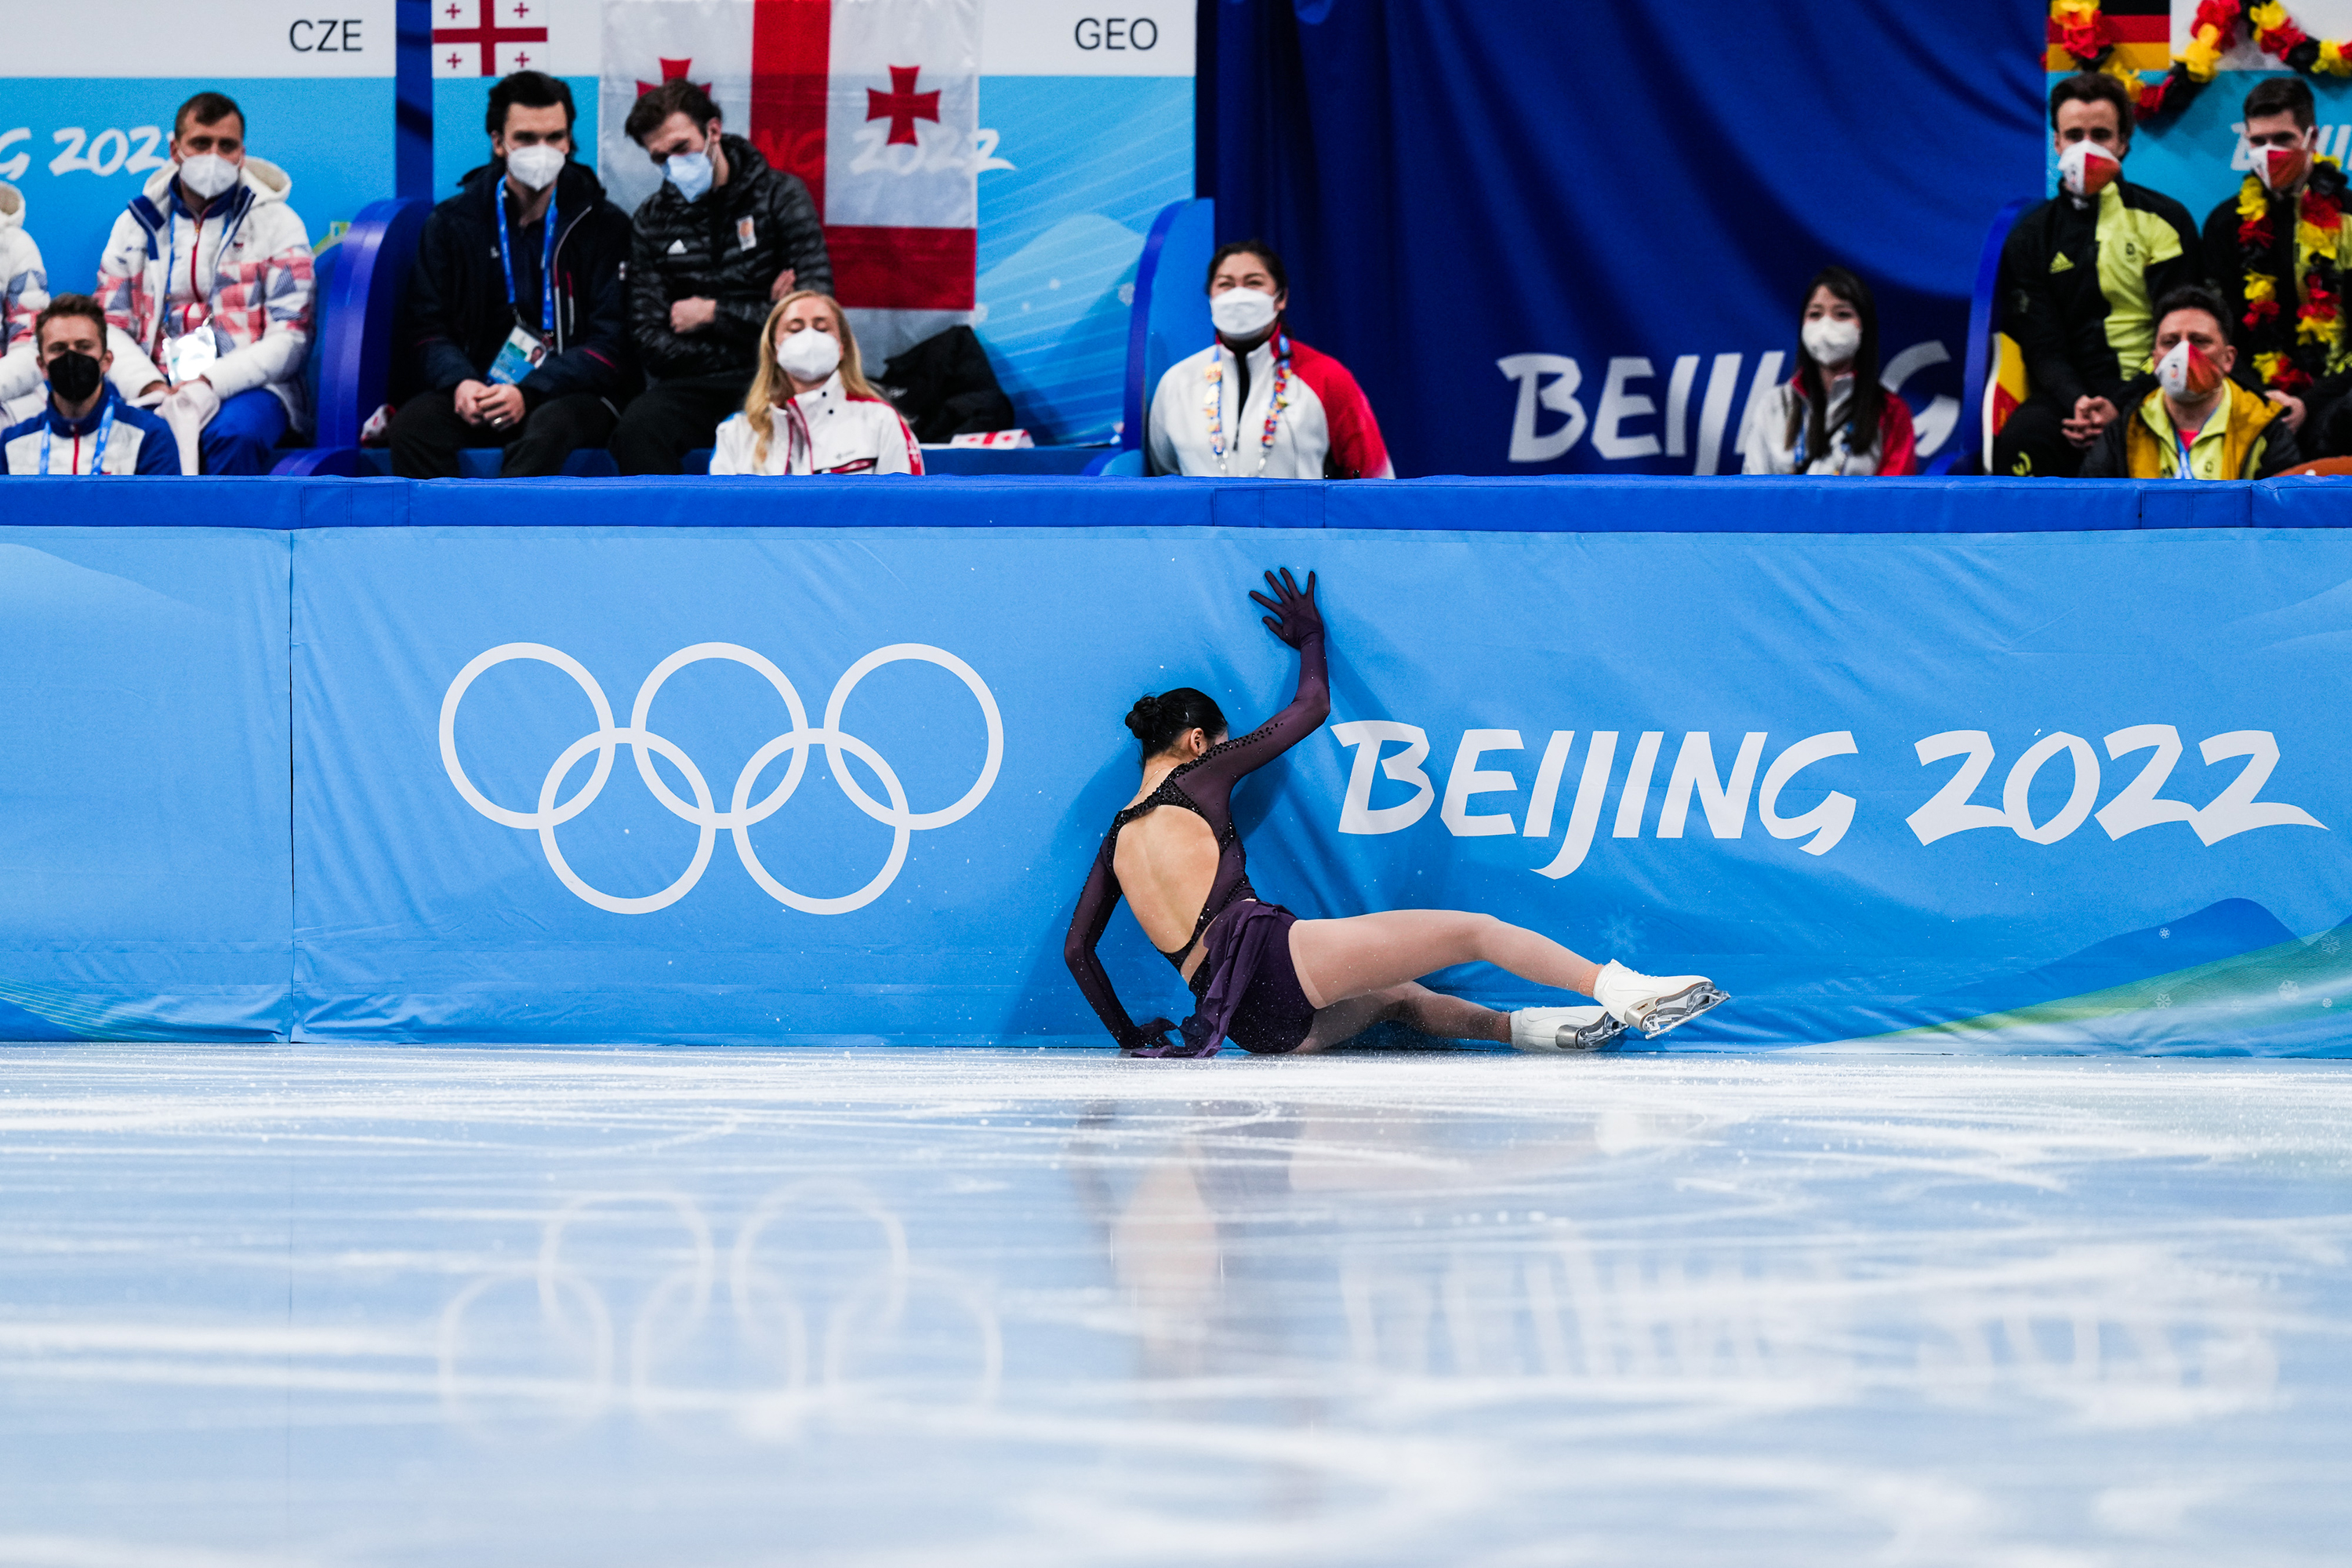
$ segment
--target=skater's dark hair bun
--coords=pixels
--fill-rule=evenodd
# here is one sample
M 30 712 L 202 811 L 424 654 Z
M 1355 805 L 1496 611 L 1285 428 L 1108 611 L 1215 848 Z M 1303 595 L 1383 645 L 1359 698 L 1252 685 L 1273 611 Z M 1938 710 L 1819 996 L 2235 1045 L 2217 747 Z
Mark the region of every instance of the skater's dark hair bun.
M 1146 758 L 1168 752 L 1181 736 L 1195 728 L 1205 731 L 1212 742 L 1227 732 L 1226 721 L 1216 702 L 1206 694 L 1193 688 L 1181 688 L 1155 695 L 1148 694 L 1137 700 L 1124 721 L 1139 742 Z

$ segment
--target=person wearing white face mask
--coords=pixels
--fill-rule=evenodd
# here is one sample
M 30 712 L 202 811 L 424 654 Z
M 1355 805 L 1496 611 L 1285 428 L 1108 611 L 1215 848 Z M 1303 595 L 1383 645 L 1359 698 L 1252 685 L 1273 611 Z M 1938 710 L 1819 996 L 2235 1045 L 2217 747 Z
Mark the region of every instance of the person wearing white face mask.
M 2150 479 L 2253 479 L 2270 477 L 2300 462 L 2303 456 L 2282 405 L 2230 379 L 2238 357 L 2220 299 L 2209 289 L 2190 285 L 2158 300 L 2154 376 L 2157 385 L 2102 436 L 2083 462 L 2079 477 Z
M 768 315 L 759 353 L 759 367 L 743 409 L 719 426 L 709 473 L 715 475 L 922 474 L 920 446 L 903 418 L 865 379 L 854 333 L 835 300 L 824 293 L 803 289 L 786 295 Z
M 100 266 L 97 290 L 112 330 L 113 384 L 140 405 L 154 406 L 177 436 L 184 473 L 255 474 L 268 471 L 274 445 L 289 431 L 307 435 L 311 416 L 301 376 L 312 329 L 313 259 L 302 221 L 285 202 L 292 182 L 280 168 L 247 153 L 245 119 L 235 101 L 217 92 L 200 92 L 183 104 L 174 119 L 171 163 L 152 175 L 114 226 Z
M 425 226 L 395 337 L 406 358 L 395 416 L 389 431 L 394 473 L 408 478 L 455 478 L 462 447 L 503 447 L 501 478 L 558 474 L 573 450 L 604 446 L 615 426 L 620 405 L 634 384 L 626 327 L 625 272 L 631 226 L 590 169 L 572 161 L 573 103 L 565 82 L 532 70 L 505 77 L 492 88 L 487 114 L 492 161 L 463 177 L 460 194 L 438 205 Z
M 807 188 L 798 177 L 774 166 L 748 140 L 724 132 L 719 110 L 702 87 L 673 79 L 641 95 L 625 117 L 625 131 L 665 174 L 664 183 L 637 206 L 629 270 L 630 327 L 641 363 L 654 384 L 625 410 L 610 446 L 622 474 L 678 473 L 686 452 L 711 443 L 715 426 L 745 403 L 761 351 L 763 326 L 775 302 L 794 289 L 829 292 L 834 286 L 823 226 Z
M 2203 281 L 2203 260 L 2193 220 L 2179 201 L 2121 178 L 2137 110 L 2131 91 L 2113 75 L 2091 71 L 2062 79 L 2050 89 L 2050 117 L 2061 188 L 2054 197 L 2020 216 L 2004 244 L 1999 278 L 2003 327 L 2022 351 L 2030 392 L 1995 436 L 1993 469 L 2001 475 L 2073 476 L 2092 442 L 2141 395 L 2156 324 L 2152 301 L 2177 288 Z
M 2352 265 L 2352 222 L 2345 221 L 2348 181 L 2339 161 L 2320 154 L 2313 89 L 2298 76 L 2263 79 L 2243 100 L 2243 142 L 2252 167 L 2235 194 L 2212 209 L 2202 230 L 2207 277 L 2230 316 L 2238 348 L 2235 379 L 2280 405 L 2306 458 L 2352 454 L 2352 326 L 2341 303 L 2347 268 Z M 2301 311 L 2315 304 L 2323 313 L 2307 318 Z
M 1823 268 L 1807 287 L 1801 327 L 1797 374 L 1769 396 L 1752 401 L 1739 443 L 1745 473 L 1855 477 L 1915 475 L 1918 470 L 1913 424 L 1906 404 L 1878 383 L 1878 330 L 1872 295 L 1860 278 L 1842 267 Z
M 1261 240 L 1223 245 L 1213 256 L 1207 283 L 1216 342 L 1166 371 L 1153 395 L 1145 446 L 1152 472 L 1194 476 L 1279 479 L 1391 478 L 1395 475 L 1376 419 L 1355 379 L 1339 361 L 1291 338 L 1282 317 L 1288 301 L 1286 275 L 1279 257 Z

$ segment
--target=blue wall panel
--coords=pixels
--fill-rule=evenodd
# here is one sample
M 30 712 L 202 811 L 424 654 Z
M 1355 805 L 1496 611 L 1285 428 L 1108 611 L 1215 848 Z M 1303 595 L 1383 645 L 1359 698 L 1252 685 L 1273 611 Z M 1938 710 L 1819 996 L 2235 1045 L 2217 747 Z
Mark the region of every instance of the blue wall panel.
M 8 628 L 0 661 L 0 740 L 11 760 L 0 826 L 0 1038 L 268 1038 L 288 1029 L 291 963 L 288 800 L 288 538 L 257 531 L 151 528 L 11 528 L 0 532 L 0 614 Z

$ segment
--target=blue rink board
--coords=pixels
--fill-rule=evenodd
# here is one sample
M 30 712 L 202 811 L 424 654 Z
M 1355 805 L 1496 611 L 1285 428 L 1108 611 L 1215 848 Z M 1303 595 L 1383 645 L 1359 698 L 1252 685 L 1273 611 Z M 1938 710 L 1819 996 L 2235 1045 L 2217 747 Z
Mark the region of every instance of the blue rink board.
M 214 479 L 125 479 L 109 483 L 110 505 L 95 516 L 85 492 L 63 481 L 11 485 L 4 522 L 19 526 L 147 525 L 162 515 L 195 526 L 281 530 L 365 526 L 1112 528 L 1200 526 L 1515 532 L 1985 533 L 2185 528 L 2317 528 L 2352 525 L 2352 485 L 2299 478 L 2252 483 L 1947 479 L 1814 480 L 1440 478 L 1374 483 L 1036 478 L 810 479 L 782 487 L 752 479 L 462 480 Z
M 21 746 L 0 937 L 1 1036 L 646 1042 L 1103 1042 L 1061 963 L 1060 933 L 1104 823 L 1132 790 L 1134 757 L 1118 718 L 1140 690 L 1202 684 L 1244 728 L 1287 698 L 1293 665 L 1242 593 L 1265 563 L 1319 570 L 1333 629 L 1333 722 L 1242 792 L 1258 887 L 1309 917 L 1406 906 L 1480 909 L 1655 972 L 1707 972 L 1738 1001 L 1666 1042 L 1675 1049 L 1861 1042 L 1873 1049 L 2343 1055 L 2352 1044 L 2352 864 L 2340 848 L 2352 783 L 2337 743 L 2352 627 L 2352 551 L 2331 486 L 1435 482 L 1354 487 L 1018 482 L 530 485 L 369 482 L 183 481 L 227 527 L 9 529 L 22 586 L 99 572 L 97 596 L 53 595 L 19 617 L 10 652 Z M 1184 995 L 1123 914 L 1103 951 L 1135 1015 L 1183 1011 Z M 1412 525 L 1448 516 L 1549 525 L 1524 532 L 1201 526 L 1308 510 Z M 1780 502 L 1871 531 L 1673 531 L 1703 515 L 1764 521 Z M 119 582 L 202 608 L 207 632 L 110 607 Z M 2139 531 L 2151 507 L 2210 504 L 2266 525 Z M 1469 970 L 1438 983 L 1501 1005 L 1538 999 L 1505 976 Z M 93 494 L 37 482 L 8 489 L 13 522 Z M 649 702 L 642 774 L 631 710 L 656 665 L 691 649 Z M 828 758 L 826 700 L 860 660 L 898 649 L 846 692 Z M 1976 513 L 2025 531 L 1889 534 Z M 909 824 L 899 847 L 877 758 L 901 782 Z M 764 803 L 796 754 L 807 773 L 772 815 Z M 1645 533 L 1565 527 L 1574 517 L 1654 522 Z M 2053 518 L 2089 511 L 2110 526 L 2052 531 Z M 502 649 L 448 710 L 461 671 Z

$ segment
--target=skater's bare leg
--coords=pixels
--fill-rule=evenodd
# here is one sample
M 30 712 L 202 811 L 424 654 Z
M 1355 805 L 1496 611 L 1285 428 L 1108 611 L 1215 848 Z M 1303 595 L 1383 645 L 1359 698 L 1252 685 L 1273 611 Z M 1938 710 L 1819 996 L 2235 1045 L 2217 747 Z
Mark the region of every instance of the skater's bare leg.
M 1509 1015 L 1409 983 L 1349 999 L 1317 1012 L 1307 1037 L 1292 1054 L 1307 1054 L 1331 1049 L 1381 1022 L 1401 1022 L 1424 1035 L 1449 1039 L 1477 1039 L 1508 1044 L 1510 1033 Z
M 1535 984 L 1590 995 L 1600 967 L 1553 940 L 1485 914 L 1442 910 L 1396 910 L 1332 920 L 1299 921 L 1290 930 L 1290 952 L 1303 992 L 1318 1010 L 1400 985 L 1443 968 L 1473 962 L 1488 963 Z

